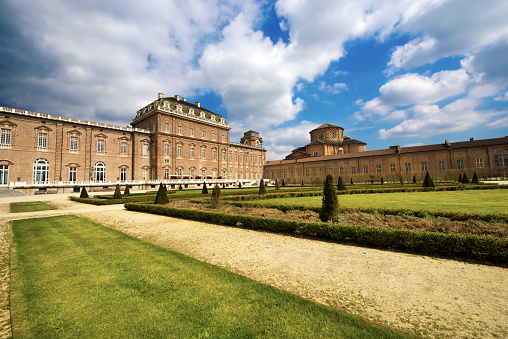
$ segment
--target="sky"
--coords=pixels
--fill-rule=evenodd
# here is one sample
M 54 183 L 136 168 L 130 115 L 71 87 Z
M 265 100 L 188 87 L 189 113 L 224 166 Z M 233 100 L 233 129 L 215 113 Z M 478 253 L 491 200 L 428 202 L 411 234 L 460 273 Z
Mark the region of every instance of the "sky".
M 169 97 L 177 94 L 225 117 L 231 128 L 229 140 L 238 142 L 244 131 L 255 129 L 264 140 L 268 160 L 282 159 L 294 149 L 310 142 L 309 131 L 325 122 L 343 127 L 345 135 L 367 143 L 367 150 L 383 149 L 393 145 L 407 146 L 508 136 L 508 0 L 287 0 L 271 1 L 239 0 L 127 0 L 121 1 L 93 0 L 1 0 L 0 5 L 0 106 L 16 108 L 125 126 L 130 123 L 138 110 L 156 99 L 159 91 Z

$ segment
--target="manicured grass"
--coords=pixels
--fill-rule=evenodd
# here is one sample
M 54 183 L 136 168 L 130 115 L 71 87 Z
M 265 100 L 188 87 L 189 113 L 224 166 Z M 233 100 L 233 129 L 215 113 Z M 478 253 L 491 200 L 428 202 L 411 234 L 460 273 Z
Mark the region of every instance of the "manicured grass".
M 33 202 L 24 202 L 10 203 L 10 212 L 12 213 L 31 212 L 47 210 L 53 210 L 57 208 L 46 203 L 39 201 L 35 201 Z
M 79 337 L 124 338 L 196 338 L 200 337 L 257 338 L 289 338 L 312 337 L 347 338 L 402 338 L 400 334 L 312 302 L 172 251 L 165 250 L 118 232 L 73 216 L 58 217 L 13 221 L 12 284 L 11 290 L 15 337 L 30 338 Z
M 417 210 L 438 210 L 459 211 L 481 213 L 507 213 L 508 209 L 508 190 L 502 189 L 497 190 L 477 190 L 422 192 L 391 193 L 375 194 L 339 195 L 339 204 L 347 206 L 354 206 L 384 208 L 405 208 Z M 290 198 L 282 198 L 270 199 L 270 203 L 280 203 L 310 205 L 321 205 L 322 196 L 314 197 Z

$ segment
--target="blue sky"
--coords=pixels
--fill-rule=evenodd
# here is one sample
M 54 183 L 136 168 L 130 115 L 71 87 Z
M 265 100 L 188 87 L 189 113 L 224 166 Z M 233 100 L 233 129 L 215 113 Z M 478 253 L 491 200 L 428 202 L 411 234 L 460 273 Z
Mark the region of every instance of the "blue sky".
M 224 116 L 231 125 L 231 141 L 238 141 L 244 131 L 255 128 L 263 137 L 269 161 L 282 158 L 294 149 L 309 142 L 309 131 L 325 122 L 341 126 L 349 137 L 366 142 L 368 151 L 396 145 L 428 144 L 504 136 L 508 134 L 508 2 L 504 0 L 407 0 L 389 1 L 288 0 L 270 1 L 236 0 L 167 0 L 123 1 L 5 0 L 0 3 L 0 106 L 11 107 L 121 125 L 129 124 L 136 111 L 157 98 L 158 91 L 170 96 L 178 94 Z

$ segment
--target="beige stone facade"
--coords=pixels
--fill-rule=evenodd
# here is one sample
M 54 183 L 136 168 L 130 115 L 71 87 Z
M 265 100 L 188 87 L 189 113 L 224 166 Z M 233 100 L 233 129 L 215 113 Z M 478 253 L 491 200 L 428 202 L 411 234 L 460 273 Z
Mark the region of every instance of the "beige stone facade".
M 392 146 L 388 149 L 365 151 L 365 143 L 343 136 L 343 128 L 329 124 L 324 124 L 310 132 L 311 141 L 308 145 L 296 149 L 283 160 L 266 162 L 263 178 L 275 180 L 284 180 L 288 183 L 321 183 L 327 174 L 331 174 L 336 178 L 341 176 L 348 181 L 358 182 L 379 181 L 398 181 L 402 175 L 403 180 L 410 181 L 414 176 L 422 181 L 427 171 L 436 179 L 457 179 L 459 174 L 466 173 L 470 179 L 475 171 L 480 178 L 499 177 L 506 177 L 508 173 L 508 137 L 479 140 L 472 140 L 461 142 L 451 142 L 446 141 L 442 144 L 408 147 Z
M 159 98 L 138 111 L 130 127 L 124 127 L 10 108 L 0 107 L 0 185 L 12 187 L 35 185 L 109 184 L 118 182 L 151 181 L 218 179 L 234 181 L 260 180 L 266 160 L 266 151 L 257 132 L 251 131 L 245 133 L 241 143 L 229 142 L 229 127 L 224 118 L 204 108 L 197 102 L 193 104 L 178 96 L 166 98 L 160 93 Z

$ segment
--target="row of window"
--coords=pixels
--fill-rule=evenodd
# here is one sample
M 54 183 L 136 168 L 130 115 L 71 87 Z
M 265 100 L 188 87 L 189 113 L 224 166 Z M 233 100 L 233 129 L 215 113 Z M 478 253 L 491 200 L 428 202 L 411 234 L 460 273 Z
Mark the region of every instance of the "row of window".
M 483 158 L 476 158 L 476 168 L 484 168 Z M 421 172 L 428 172 L 428 162 L 421 162 Z M 445 161 L 438 161 L 438 167 L 440 171 L 446 170 Z M 405 172 L 412 172 L 411 163 L 405 163 Z M 464 165 L 463 160 L 457 160 L 458 169 L 464 169 Z M 396 164 L 390 164 L 390 172 L 396 172 Z M 368 166 L 364 165 L 362 169 L 364 174 L 368 174 L 369 170 Z M 379 174 L 381 173 L 381 165 L 376 165 L 376 173 Z M 351 174 L 356 174 L 356 166 L 351 166 Z M 339 167 L 339 174 L 342 175 L 344 174 L 344 167 Z M 301 177 L 301 169 L 296 169 L 297 177 Z M 319 175 L 322 176 L 324 175 L 324 171 L 321 167 L 319 170 Z M 316 176 L 316 169 L 311 169 L 312 176 Z M 307 178 L 309 175 L 309 171 L 307 168 L 304 173 Z M 271 172 L 272 179 L 275 179 L 275 172 Z M 333 168 L 329 168 L 329 174 L 333 173 Z M 290 177 L 293 178 L 293 171 L 290 171 Z M 285 179 L 285 172 L 282 173 Z M 277 171 L 277 179 L 279 175 Z
M 236 171 L 229 171 L 229 177 L 227 171 L 223 169 L 222 174 L 222 178 L 232 179 L 237 180 L 247 179 L 256 180 L 261 178 L 261 173 L 255 172 L 245 172 L 245 175 L 241 170 L 240 172 Z M 190 168 L 188 177 L 191 179 L 197 178 L 195 177 L 196 172 L 194 168 Z M 165 167 L 164 172 L 164 179 L 170 179 L 170 169 Z M 182 168 L 177 168 L 176 175 L 181 178 L 185 177 L 184 176 Z M 201 178 L 205 179 L 207 176 L 206 169 L 201 169 Z M 211 177 L 215 180 L 217 177 L 217 171 L 213 169 Z
M 183 126 L 179 125 L 177 127 L 177 134 L 181 135 L 182 133 L 182 127 Z M 194 137 L 194 128 L 190 128 L 189 131 L 189 133 L 190 137 Z M 168 132 L 169 134 L 169 123 L 165 123 L 165 132 Z M 211 140 L 215 141 L 216 139 L 216 133 L 214 132 L 212 132 L 212 136 Z M 201 138 L 204 139 L 205 139 L 205 130 L 202 130 L 201 133 Z M 221 136 L 221 140 L 224 144 L 226 138 L 224 134 L 222 134 Z

